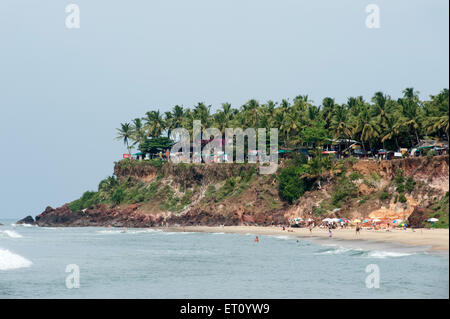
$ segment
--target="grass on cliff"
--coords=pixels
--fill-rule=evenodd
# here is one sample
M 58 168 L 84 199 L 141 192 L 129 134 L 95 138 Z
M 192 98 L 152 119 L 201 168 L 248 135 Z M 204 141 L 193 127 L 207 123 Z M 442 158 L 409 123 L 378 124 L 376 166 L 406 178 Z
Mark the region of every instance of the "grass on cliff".
M 244 191 L 245 191 L 256 175 L 256 168 L 252 168 L 247 171 L 242 170 L 239 176 L 233 177 L 228 178 L 225 182 L 220 188 L 216 189 L 216 187 L 212 185 L 209 186 L 206 192 L 206 200 L 211 200 L 215 202 L 220 202 L 228 197 L 233 196 L 238 196 Z
M 437 222 L 433 223 L 435 224 L 427 223 L 426 227 L 439 228 L 449 228 L 449 192 L 447 192 L 443 198 L 431 208 L 435 211 L 428 217 L 431 218 L 433 217 L 439 219 L 439 222 Z

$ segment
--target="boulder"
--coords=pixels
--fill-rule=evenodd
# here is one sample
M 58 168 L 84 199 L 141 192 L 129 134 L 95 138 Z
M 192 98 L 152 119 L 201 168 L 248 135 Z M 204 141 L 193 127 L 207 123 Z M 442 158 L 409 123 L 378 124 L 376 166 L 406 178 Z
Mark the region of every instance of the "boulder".
M 16 224 L 29 224 L 34 225 L 35 223 L 35 221 L 32 216 L 28 216 L 16 222 Z

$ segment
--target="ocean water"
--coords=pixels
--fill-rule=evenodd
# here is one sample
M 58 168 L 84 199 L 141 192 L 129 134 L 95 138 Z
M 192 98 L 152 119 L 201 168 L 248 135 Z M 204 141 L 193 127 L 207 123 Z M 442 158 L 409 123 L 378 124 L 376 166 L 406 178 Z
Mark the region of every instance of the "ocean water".
M 448 254 L 431 254 L 426 247 L 416 247 L 375 243 L 364 241 L 341 241 L 333 239 L 302 240 L 286 236 L 260 236 L 260 243 L 253 243 L 254 235 L 246 234 L 164 232 L 151 229 L 129 229 L 124 234 L 121 229 L 93 228 L 46 228 L 16 225 L 11 221 L 0 221 L 5 225 L 0 227 L 0 298 L 449 298 L 449 263 Z M 71 269 L 66 273 L 66 266 L 76 264 L 79 268 L 79 288 L 67 289 L 66 279 L 73 274 Z M 366 284 L 367 277 L 374 274 L 374 266 L 379 272 L 379 288 L 368 288 Z

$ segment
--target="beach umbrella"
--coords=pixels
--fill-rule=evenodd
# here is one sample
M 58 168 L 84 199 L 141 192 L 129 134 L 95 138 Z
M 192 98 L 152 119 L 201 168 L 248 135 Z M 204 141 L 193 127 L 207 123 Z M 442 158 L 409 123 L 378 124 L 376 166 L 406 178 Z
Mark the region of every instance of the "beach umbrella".
M 375 218 L 371 220 L 374 222 L 378 222 L 382 221 L 378 218 Z
M 339 219 L 338 218 L 335 218 L 331 219 L 331 222 L 339 222 Z
M 325 222 L 329 222 L 332 220 L 330 218 L 326 218 L 321 221 Z
M 355 219 L 354 218 L 353 223 L 361 223 L 361 220 L 357 219 Z
M 395 223 L 393 224 L 397 223 L 397 224 L 402 222 L 404 220 L 398 219 L 396 219 L 391 223 Z
M 307 221 L 309 222 L 314 221 L 310 218 L 309 217 Z
M 426 221 L 431 222 L 437 222 L 440 220 L 436 218 L 430 218 Z

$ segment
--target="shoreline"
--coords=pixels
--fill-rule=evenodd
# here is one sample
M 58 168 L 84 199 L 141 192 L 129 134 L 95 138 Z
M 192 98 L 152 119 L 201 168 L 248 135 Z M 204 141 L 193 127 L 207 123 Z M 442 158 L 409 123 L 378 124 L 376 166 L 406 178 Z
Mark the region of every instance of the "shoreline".
M 416 229 L 413 232 L 411 229 L 403 230 L 392 229 L 388 232 L 381 230 L 376 231 L 372 230 L 361 230 L 360 236 L 356 237 L 355 229 L 335 229 L 332 234 L 334 239 L 343 240 L 351 242 L 363 240 L 380 243 L 391 243 L 415 246 L 424 246 L 431 247 L 430 251 L 449 253 L 449 229 Z M 314 228 L 311 235 L 308 228 L 287 228 L 283 231 L 281 227 L 273 226 L 226 226 L 222 227 L 218 226 L 181 226 L 177 227 L 157 227 L 164 231 L 183 232 L 227 233 L 240 234 L 271 235 L 282 235 L 305 239 L 328 239 L 329 235 L 327 229 Z

